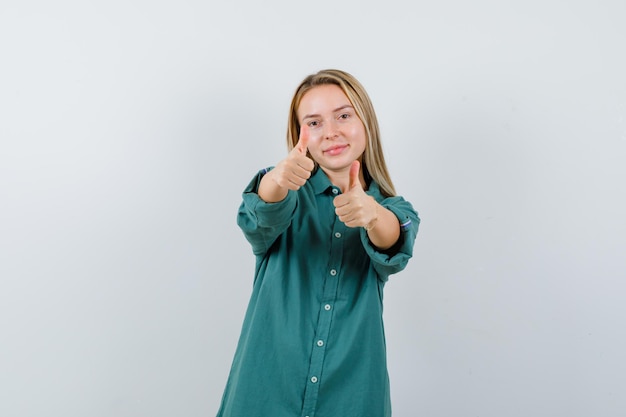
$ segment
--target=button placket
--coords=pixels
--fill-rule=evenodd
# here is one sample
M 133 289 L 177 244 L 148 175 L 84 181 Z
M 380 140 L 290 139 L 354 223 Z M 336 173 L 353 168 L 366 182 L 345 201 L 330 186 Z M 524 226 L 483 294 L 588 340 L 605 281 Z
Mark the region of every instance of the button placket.
M 321 298 L 320 311 L 315 331 L 315 335 L 309 368 L 309 378 L 305 391 L 303 407 L 301 416 L 305 417 L 315 415 L 316 404 L 320 386 L 323 382 L 323 372 L 326 347 L 329 341 L 329 335 L 340 279 L 340 268 L 342 264 L 343 250 L 343 236 L 347 227 L 335 217 L 333 225 L 330 254 L 327 266 L 327 273 L 324 277 L 324 291 Z M 331 192 L 335 195 L 339 194 L 339 190 L 334 187 Z

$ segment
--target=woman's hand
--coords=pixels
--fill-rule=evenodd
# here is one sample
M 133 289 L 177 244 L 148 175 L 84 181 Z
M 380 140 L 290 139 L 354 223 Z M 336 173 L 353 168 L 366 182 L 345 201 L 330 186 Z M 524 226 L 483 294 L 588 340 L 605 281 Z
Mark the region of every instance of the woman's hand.
M 260 198 L 267 202 L 275 202 L 283 200 L 286 196 L 289 190 L 297 191 L 303 186 L 310 177 L 314 166 L 313 160 L 307 156 L 309 133 L 308 126 L 303 125 L 301 129 L 299 141 L 286 158 L 281 161 L 269 172 L 262 178 L 258 192 Z
M 348 227 L 363 227 L 367 232 L 369 239 L 373 245 L 382 250 L 390 248 L 397 242 L 400 236 L 400 227 L 399 222 L 395 214 L 381 205 L 371 196 L 366 194 L 359 179 L 360 169 L 360 162 L 354 161 L 350 168 L 348 191 L 336 197 L 333 202 L 335 207 L 335 212 L 339 219 Z
M 333 203 L 335 207 L 335 212 L 340 220 L 349 227 L 373 227 L 370 223 L 377 221 L 377 208 L 379 205 L 372 197 L 366 194 L 359 179 L 360 165 L 359 161 L 354 161 L 350 167 L 349 180 L 349 184 L 347 192 L 335 197 Z

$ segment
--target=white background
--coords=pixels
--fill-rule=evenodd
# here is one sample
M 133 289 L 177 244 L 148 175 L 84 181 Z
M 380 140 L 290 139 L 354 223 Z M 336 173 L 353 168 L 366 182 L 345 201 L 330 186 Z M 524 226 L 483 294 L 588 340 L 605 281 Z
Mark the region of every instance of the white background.
M 437 1 L 314 1 L 13 1 L 0 0 L 0 413 L 4 417 L 206 417 L 217 412 L 251 287 L 254 257 L 234 221 L 242 190 L 257 169 L 274 164 L 286 154 L 285 135 L 289 100 L 297 84 L 308 74 L 329 66 L 349 71 L 365 85 L 377 108 L 387 158 L 398 192 L 413 203 L 423 220 L 409 268 L 392 278 L 386 287 L 385 310 L 394 417 L 465 417 L 618 417 L 626 411 L 625 310 L 626 244 L 626 4 L 621 0 Z

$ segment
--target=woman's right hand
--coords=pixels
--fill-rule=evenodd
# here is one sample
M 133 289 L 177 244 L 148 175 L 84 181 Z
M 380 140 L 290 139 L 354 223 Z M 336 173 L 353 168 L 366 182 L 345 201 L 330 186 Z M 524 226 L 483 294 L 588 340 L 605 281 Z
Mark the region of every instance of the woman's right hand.
M 270 171 L 263 177 L 259 186 L 258 194 L 265 202 L 275 202 L 280 201 L 285 198 L 289 190 L 297 191 L 303 186 L 310 177 L 314 166 L 313 160 L 307 156 L 307 152 L 309 136 L 309 131 L 308 126 L 303 125 L 300 134 L 299 141 L 286 158 L 281 161 Z

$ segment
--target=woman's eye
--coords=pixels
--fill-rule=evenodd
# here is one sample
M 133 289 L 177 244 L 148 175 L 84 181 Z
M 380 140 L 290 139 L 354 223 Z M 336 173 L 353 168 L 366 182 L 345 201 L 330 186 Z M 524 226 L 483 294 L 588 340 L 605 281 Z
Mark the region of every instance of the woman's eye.
M 350 115 L 346 113 L 347 114 L 342 114 L 338 117 L 340 117 L 340 119 L 344 119 L 344 120 L 349 118 L 350 116 Z
M 319 125 L 319 122 L 317 121 L 312 121 L 308 123 L 308 126 L 311 127 L 315 127 Z

